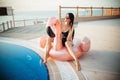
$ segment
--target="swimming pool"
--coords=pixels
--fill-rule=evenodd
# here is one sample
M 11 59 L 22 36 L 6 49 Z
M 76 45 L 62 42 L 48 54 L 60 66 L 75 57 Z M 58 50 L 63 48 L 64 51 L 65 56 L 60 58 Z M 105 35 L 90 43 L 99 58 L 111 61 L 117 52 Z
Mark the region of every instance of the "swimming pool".
M 17 45 L 8 43 L 0 42 L 0 80 L 49 80 L 48 70 L 47 70 L 46 66 L 42 61 L 42 59 L 38 54 L 31 50 L 22 46 Z

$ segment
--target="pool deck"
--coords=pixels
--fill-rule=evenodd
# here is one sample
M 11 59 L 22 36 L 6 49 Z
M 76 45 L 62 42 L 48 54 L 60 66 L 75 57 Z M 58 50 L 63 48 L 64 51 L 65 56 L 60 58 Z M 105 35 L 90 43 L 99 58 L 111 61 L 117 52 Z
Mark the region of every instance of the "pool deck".
M 79 58 L 80 66 L 81 64 L 81 69 L 80 71 L 76 71 L 75 68 L 74 61 L 65 61 L 65 62 L 54 60 L 49 58 L 47 64 L 46 63 L 49 72 L 50 80 L 120 80 L 120 39 L 120 19 L 112 19 L 108 20 L 93 21 L 85 22 L 78 22 L 78 23 L 75 28 L 75 38 L 78 38 L 83 39 L 83 37 L 87 36 L 91 41 L 91 46 L 90 51 L 85 54 Z M 40 25 L 35 25 L 37 26 L 34 26 L 14 28 L 5 32 L 1 33 L 0 34 L 0 42 L 12 43 L 15 44 L 24 46 L 33 50 L 37 53 L 43 58 L 44 54 L 44 52 L 43 50 L 39 48 L 39 40 L 41 35 L 45 34 L 44 32 L 40 32 L 40 28 L 38 26 Z M 44 29 L 43 31 L 45 31 Z

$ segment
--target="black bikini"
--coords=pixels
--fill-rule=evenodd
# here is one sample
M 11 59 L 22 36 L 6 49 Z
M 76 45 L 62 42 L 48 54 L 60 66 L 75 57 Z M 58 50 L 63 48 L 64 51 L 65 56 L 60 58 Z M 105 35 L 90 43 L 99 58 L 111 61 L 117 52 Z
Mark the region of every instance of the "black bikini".
M 69 30 L 65 32 L 62 32 L 62 45 L 65 46 L 65 43 L 67 39 L 68 33 L 69 35 Z M 72 39 L 74 38 L 74 32 L 73 30 Z

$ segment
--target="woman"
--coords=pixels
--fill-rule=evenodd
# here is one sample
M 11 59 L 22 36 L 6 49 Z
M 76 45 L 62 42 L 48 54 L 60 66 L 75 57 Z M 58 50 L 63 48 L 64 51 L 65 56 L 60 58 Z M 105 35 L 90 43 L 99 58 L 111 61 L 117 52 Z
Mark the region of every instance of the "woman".
M 71 56 L 74 58 L 76 66 L 76 70 L 78 70 L 79 72 L 80 68 L 80 64 L 76 56 L 75 57 L 75 53 L 74 53 L 72 48 L 73 44 L 74 33 L 74 29 L 73 25 L 74 21 L 74 15 L 71 13 L 67 13 L 65 19 L 64 18 L 64 23 L 62 25 L 62 31 L 61 36 L 62 34 L 61 38 L 62 36 L 62 45 L 67 48 Z M 50 49 L 51 43 L 51 41 L 53 41 L 55 36 L 51 29 L 49 27 L 47 31 L 49 36 L 49 37 L 46 44 L 46 54 L 44 59 L 44 63 L 48 62 L 47 61 L 48 54 Z

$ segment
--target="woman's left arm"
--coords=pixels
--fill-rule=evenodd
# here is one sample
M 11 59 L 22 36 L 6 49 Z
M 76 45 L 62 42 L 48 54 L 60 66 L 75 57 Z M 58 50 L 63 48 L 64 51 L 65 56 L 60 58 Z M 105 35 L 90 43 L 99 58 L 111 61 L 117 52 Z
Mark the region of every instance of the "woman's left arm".
M 72 27 L 68 35 L 67 40 L 68 41 L 72 41 L 72 37 L 74 29 L 73 27 Z

